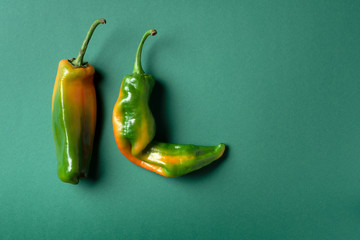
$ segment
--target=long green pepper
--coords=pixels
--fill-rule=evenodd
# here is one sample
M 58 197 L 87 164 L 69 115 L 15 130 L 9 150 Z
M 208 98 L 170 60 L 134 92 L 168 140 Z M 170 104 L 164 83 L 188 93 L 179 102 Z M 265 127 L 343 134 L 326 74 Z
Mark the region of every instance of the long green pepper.
M 184 145 L 157 142 L 153 140 L 155 133 L 155 122 L 149 107 L 148 101 L 155 82 L 154 78 L 143 71 L 141 63 L 141 54 L 144 43 L 148 36 L 157 34 L 156 30 L 152 29 L 145 33 L 141 41 L 137 50 L 133 74 L 125 76 L 122 83 L 118 99 L 114 107 L 113 114 L 113 128 L 116 142 L 119 149 L 125 157 L 135 164 L 164 176 L 169 177 L 174 177 L 183 175 L 203 167 L 207 165 L 221 157 L 225 149 L 225 145 L 222 143 L 216 146 L 204 147 L 206 146 Z

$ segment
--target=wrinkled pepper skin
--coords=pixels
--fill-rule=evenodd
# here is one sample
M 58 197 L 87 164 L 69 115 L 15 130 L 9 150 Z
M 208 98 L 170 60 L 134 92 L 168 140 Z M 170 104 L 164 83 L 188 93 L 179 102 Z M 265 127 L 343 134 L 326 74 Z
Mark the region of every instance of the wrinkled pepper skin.
M 78 184 L 80 178 L 86 178 L 89 171 L 96 125 L 96 113 L 97 109 L 96 98 L 96 94 L 94 84 L 94 76 L 95 70 L 93 66 L 82 61 L 91 37 L 96 27 L 100 24 L 106 24 L 105 19 L 99 19 L 92 24 L 82 45 L 77 58 L 61 60 L 59 64 L 52 97 L 52 110 L 51 117 L 53 134 L 57 158 L 57 172 L 59 179 L 66 183 Z
M 96 97 L 95 88 L 93 83 L 94 67 L 90 65 L 84 68 L 76 68 L 67 60 L 60 61 L 54 88 L 52 102 L 52 119 L 53 133 L 56 149 L 58 165 L 57 170 L 58 176 L 62 181 L 76 184 L 79 182 L 79 178 L 83 178 L 87 177 L 91 156 L 96 124 Z
M 201 168 L 211 163 L 221 157 L 225 149 L 225 145 L 222 143 L 216 146 L 204 147 L 206 146 L 184 145 L 157 142 L 153 140 L 155 133 L 155 122 L 148 103 L 155 82 L 152 76 L 144 73 L 141 64 L 141 53 L 144 42 L 149 35 L 155 35 L 156 31 L 153 29 L 145 33 L 138 48 L 133 74 L 125 76 L 121 85 L 119 96 L 113 110 L 113 128 L 116 142 L 119 149 L 126 158 L 137 165 L 166 177 L 178 177 Z

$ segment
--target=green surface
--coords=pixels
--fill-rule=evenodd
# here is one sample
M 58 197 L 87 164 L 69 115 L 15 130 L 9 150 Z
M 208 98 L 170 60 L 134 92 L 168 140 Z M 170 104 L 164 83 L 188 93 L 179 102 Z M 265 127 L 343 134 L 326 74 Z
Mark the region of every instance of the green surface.
M 0 127 L 0 239 L 288 239 L 359 239 L 360 233 L 360 94 L 360 1 L 354 1 L 162 1 L 18 1 L 2 0 L 0 4 L 0 71 Z M 158 35 L 146 43 L 143 54 L 143 68 L 158 81 L 152 96 L 151 107 L 156 119 L 158 132 L 157 140 L 183 144 L 213 145 L 224 142 L 228 147 L 225 157 L 208 167 L 184 177 L 167 179 L 134 165 L 123 157 L 117 148 L 113 136 L 111 118 L 113 106 L 117 98 L 122 78 L 132 72 L 136 48 L 143 33 L 150 28 L 158 29 Z M 109 22 L 96 31 L 84 59 L 93 65 L 98 72 L 96 76 L 99 112 L 92 178 L 75 186 L 61 182 L 56 176 L 56 155 L 52 136 L 50 116 L 52 92 L 58 63 L 61 59 L 76 57 L 87 30 L 94 20 L 103 17 Z

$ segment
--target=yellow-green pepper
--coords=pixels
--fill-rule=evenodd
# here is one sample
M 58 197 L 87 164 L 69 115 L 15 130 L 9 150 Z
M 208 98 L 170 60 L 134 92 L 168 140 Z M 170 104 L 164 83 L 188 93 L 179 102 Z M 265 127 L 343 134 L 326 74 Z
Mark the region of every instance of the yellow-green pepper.
M 60 61 L 56 78 L 52 99 L 52 115 L 51 113 L 53 134 L 55 143 L 57 158 L 57 170 L 58 176 L 62 181 L 74 184 L 78 183 L 80 178 L 85 178 L 88 174 L 91 157 L 96 124 L 96 95 L 93 80 L 95 70 L 93 66 L 83 61 L 83 59 L 87 46 L 96 27 L 107 22 L 103 19 L 99 19 L 94 22 L 89 30 L 80 50 L 79 55 L 73 59 L 65 59 Z

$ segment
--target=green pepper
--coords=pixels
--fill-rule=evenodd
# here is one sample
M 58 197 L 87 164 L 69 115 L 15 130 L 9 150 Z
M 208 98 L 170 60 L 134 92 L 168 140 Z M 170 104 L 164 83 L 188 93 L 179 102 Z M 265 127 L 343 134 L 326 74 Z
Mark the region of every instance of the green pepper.
M 144 73 L 141 63 L 141 54 L 144 42 L 149 35 L 156 35 L 156 30 L 152 29 L 145 33 L 138 47 L 135 60 L 135 64 L 133 73 L 124 77 L 121 86 L 119 96 L 113 110 L 113 128 L 116 142 L 119 149 L 126 158 L 137 165 L 154 172 L 167 177 L 175 177 L 183 175 L 203 167 L 207 165 L 221 157 L 225 149 L 225 145 L 222 143 L 216 146 L 205 147 L 207 146 L 183 145 L 157 142 L 153 140 L 155 133 L 155 122 L 148 103 L 155 81 L 151 75 Z
M 82 45 L 77 58 L 60 60 L 52 98 L 52 115 L 51 113 L 53 134 L 55 143 L 57 158 L 57 170 L 58 176 L 62 181 L 74 184 L 78 183 L 80 178 L 85 178 L 88 174 L 91 157 L 96 124 L 96 95 L 93 80 L 95 70 L 93 66 L 83 61 L 84 55 L 91 37 L 96 27 L 107 22 L 103 19 L 99 19 L 94 22 L 90 28 Z

